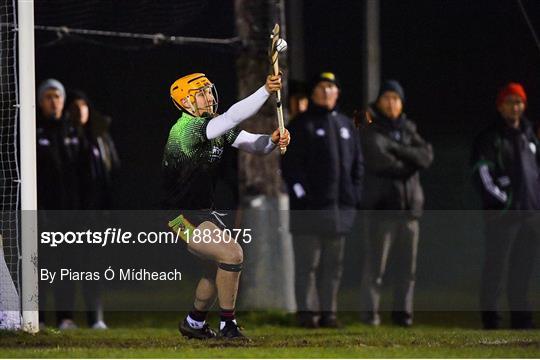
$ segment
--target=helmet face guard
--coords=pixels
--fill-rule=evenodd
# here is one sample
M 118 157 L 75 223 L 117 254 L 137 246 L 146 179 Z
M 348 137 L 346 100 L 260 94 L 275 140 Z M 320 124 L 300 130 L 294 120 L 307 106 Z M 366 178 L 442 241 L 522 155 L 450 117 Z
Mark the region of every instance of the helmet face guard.
M 206 117 L 210 116 L 211 117 L 217 114 L 218 102 L 219 102 L 217 90 L 214 84 L 210 84 L 198 89 L 190 91 L 189 99 L 196 113 L 197 113 L 201 116 Z M 198 106 L 196 99 L 197 96 L 203 96 L 204 100 L 205 106 Z M 207 94 L 212 94 L 211 99 Z
M 171 97 L 174 104 L 180 110 L 185 111 L 195 116 L 213 116 L 217 113 L 218 101 L 218 96 L 216 88 L 204 74 L 200 73 L 194 73 L 178 79 L 171 85 L 170 92 Z M 197 99 L 202 96 L 204 97 L 204 106 L 197 105 Z M 190 105 L 188 109 L 183 105 L 184 99 L 187 99 Z M 213 95 L 210 98 L 209 94 Z

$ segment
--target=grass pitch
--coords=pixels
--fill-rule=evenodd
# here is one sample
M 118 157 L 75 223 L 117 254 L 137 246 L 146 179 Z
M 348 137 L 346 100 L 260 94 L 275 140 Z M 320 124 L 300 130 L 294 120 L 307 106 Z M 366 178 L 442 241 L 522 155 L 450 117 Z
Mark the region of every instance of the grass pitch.
M 176 322 L 180 315 L 160 314 L 154 315 L 143 314 L 145 318 L 136 318 L 131 312 L 116 316 L 109 316 L 110 331 L 95 331 L 84 329 L 60 332 L 51 328 L 36 335 L 17 333 L 0 333 L 0 357 L 80 357 L 91 358 L 100 357 L 127 358 L 134 357 L 187 358 L 300 357 L 304 358 L 369 357 L 385 357 L 390 358 L 415 357 L 485 358 L 489 357 L 510 358 L 540 358 L 540 331 L 512 331 L 508 330 L 484 331 L 471 328 L 472 322 L 458 321 L 454 313 L 435 318 L 434 314 L 429 314 L 433 325 L 417 325 L 409 330 L 387 325 L 375 328 L 359 324 L 353 317 L 345 318 L 346 324 L 345 329 L 335 330 L 322 329 L 310 330 L 293 327 L 293 316 L 268 313 L 258 313 L 244 314 L 245 333 L 253 340 L 249 343 L 238 343 L 219 340 L 204 341 L 188 340 L 180 337 L 176 329 Z M 213 318 L 210 323 L 216 324 L 217 319 Z M 128 322 L 124 319 L 128 316 L 132 319 Z M 442 327 L 443 322 L 450 327 Z

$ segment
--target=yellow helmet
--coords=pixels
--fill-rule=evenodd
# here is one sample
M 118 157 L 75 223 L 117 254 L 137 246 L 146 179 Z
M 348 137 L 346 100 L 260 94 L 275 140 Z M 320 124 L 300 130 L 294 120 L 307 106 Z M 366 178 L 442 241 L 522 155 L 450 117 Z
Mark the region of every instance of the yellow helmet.
M 211 89 L 213 97 L 213 101 L 208 101 L 206 107 L 201 110 L 213 116 L 217 112 L 218 98 L 216 89 L 210 80 L 202 73 L 194 73 L 182 77 L 176 80 L 170 87 L 170 95 L 176 107 L 182 110 L 187 111 L 193 115 L 200 115 L 198 114 L 193 114 L 193 109 L 197 113 L 199 109 L 194 96 L 200 91 L 205 91 L 207 88 Z M 192 109 L 186 109 L 182 104 L 182 99 L 186 98 L 188 98 L 193 107 Z

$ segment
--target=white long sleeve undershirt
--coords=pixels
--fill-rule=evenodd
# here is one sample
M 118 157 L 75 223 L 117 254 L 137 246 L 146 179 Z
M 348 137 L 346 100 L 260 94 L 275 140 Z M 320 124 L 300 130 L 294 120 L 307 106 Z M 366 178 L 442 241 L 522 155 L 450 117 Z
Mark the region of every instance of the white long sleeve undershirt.
M 224 134 L 235 127 L 243 121 L 256 114 L 271 94 L 266 89 L 264 85 L 255 92 L 253 94 L 231 106 L 226 112 L 210 120 L 206 128 L 206 134 L 208 139 L 214 139 Z
M 259 154 L 267 154 L 276 148 L 276 144 L 271 141 L 271 136 L 262 134 L 255 134 L 242 130 L 237 137 L 231 146 L 250 153 Z

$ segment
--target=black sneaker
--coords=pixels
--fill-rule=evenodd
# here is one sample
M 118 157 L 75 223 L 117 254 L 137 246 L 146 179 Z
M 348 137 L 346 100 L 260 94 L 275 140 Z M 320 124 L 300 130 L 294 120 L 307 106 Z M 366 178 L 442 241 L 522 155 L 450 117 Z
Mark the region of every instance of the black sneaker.
M 298 326 L 305 328 L 314 329 L 319 327 L 319 324 L 317 320 L 318 320 L 316 314 L 313 312 L 303 311 L 299 311 L 301 312 L 297 312 L 296 317 Z
M 407 328 L 412 326 L 413 322 L 412 315 L 404 311 L 393 311 L 391 316 L 392 320 L 395 325 Z
M 193 338 L 198 339 L 209 339 L 217 337 L 217 333 L 213 330 L 205 323 L 202 328 L 196 329 L 190 326 L 186 319 L 179 323 L 179 330 L 181 334 L 185 337 L 189 339 Z
M 535 325 L 533 319 L 532 312 L 526 311 L 511 311 L 510 325 L 512 329 L 517 329 L 526 330 L 535 329 Z
M 334 314 L 333 314 L 325 316 L 324 314 L 321 318 L 318 325 L 323 328 L 329 328 L 340 329 L 344 327 L 342 323 L 338 320 Z
M 482 319 L 483 327 L 486 330 L 495 330 L 499 329 L 499 327 L 501 319 L 500 315 L 497 312 L 493 311 L 483 311 L 481 314 Z
M 379 312 L 367 311 L 362 313 L 361 317 L 361 321 L 368 325 L 376 327 L 381 325 L 381 318 Z
M 250 340 L 240 331 L 240 327 L 233 321 L 227 321 L 226 320 L 224 328 L 220 330 L 220 337 L 222 338 L 231 339 L 235 339 Z

